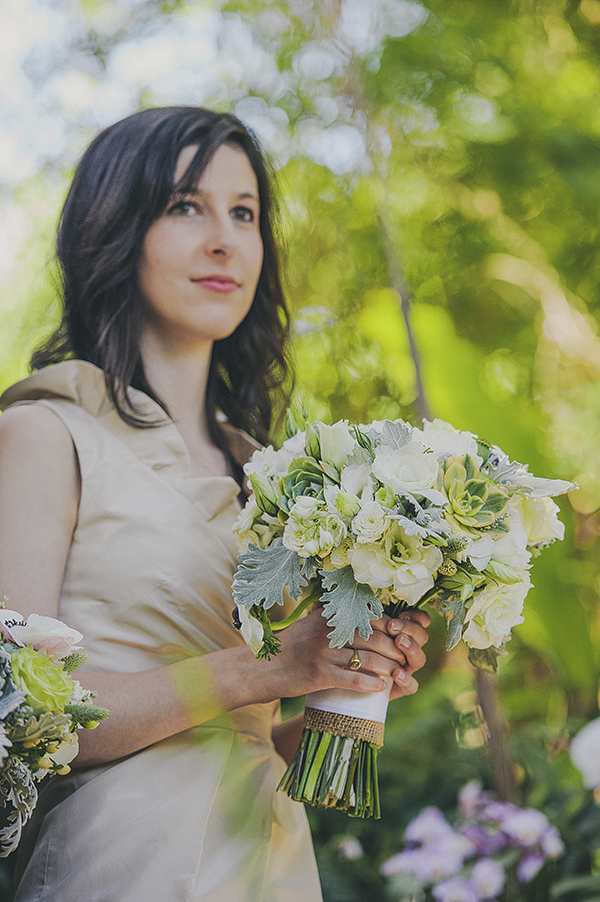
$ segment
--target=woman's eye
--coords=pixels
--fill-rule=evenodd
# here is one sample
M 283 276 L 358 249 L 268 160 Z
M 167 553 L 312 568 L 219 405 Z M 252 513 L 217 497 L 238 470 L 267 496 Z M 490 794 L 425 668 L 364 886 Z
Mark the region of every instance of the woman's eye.
M 240 221 L 250 223 L 254 221 L 255 217 L 254 211 L 247 207 L 242 206 L 238 206 L 233 209 L 232 214 L 234 218 Z
M 186 201 L 182 200 L 172 204 L 168 210 L 168 215 L 181 216 L 190 216 L 197 212 L 195 204 L 190 201 Z

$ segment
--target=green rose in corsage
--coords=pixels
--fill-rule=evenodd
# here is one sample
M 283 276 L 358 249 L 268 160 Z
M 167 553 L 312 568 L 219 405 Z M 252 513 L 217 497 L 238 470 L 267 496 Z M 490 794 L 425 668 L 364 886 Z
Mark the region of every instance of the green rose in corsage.
M 47 712 L 63 712 L 65 705 L 69 702 L 73 689 L 73 681 L 69 674 L 65 672 L 60 665 L 40 654 L 30 645 L 12 653 L 11 658 L 12 677 L 15 684 L 25 695 L 27 704 L 31 706 L 35 715 Z

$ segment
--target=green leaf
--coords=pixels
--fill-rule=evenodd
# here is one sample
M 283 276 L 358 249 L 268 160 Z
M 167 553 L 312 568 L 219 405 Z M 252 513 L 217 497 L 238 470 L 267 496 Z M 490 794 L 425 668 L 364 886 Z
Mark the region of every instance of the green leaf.
M 85 663 L 89 656 L 87 653 L 79 652 L 73 652 L 63 659 L 62 663 L 64 672 L 70 674 Z
M 283 546 L 281 538 L 276 538 L 266 549 L 261 549 L 251 544 L 248 549 L 239 556 L 239 564 L 232 585 L 233 596 L 236 602 L 247 608 L 262 604 L 266 610 L 276 604 L 283 604 L 285 585 L 289 587 L 290 594 L 296 601 L 300 594 L 301 588 L 307 585 L 308 581 L 301 571 L 302 560 L 299 555 Z
M 278 512 L 277 497 L 274 490 L 268 480 L 253 473 L 248 477 L 253 491 L 256 502 L 260 509 L 265 513 L 272 516 L 276 516 Z
M 459 599 L 455 598 L 443 599 L 439 609 L 446 621 L 448 633 L 446 644 L 446 648 L 448 651 L 454 648 L 461 640 L 463 627 L 467 608 L 465 603 Z
M 349 564 L 344 568 L 322 573 L 322 585 L 327 590 L 320 599 L 325 606 L 323 613 L 333 630 L 329 633 L 330 647 L 341 647 L 352 642 L 357 628 L 362 638 L 367 639 L 373 631 L 369 620 L 381 618 L 383 611 L 382 604 L 370 587 L 355 580 L 352 568 Z
M 506 656 L 506 652 L 500 649 L 493 647 L 483 649 L 469 648 L 468 654 L 468 658 L 472 665 L 481 670 L 495 675 L 498 671 L 498 657 L 502 656 Z
M 82 725 L 92 722 L 102 720 L 110 716 L 110 711 L 102 707 L 87 703 L 78 703 L 65 706 L 65 713 L 70 715 L 75 724 Z

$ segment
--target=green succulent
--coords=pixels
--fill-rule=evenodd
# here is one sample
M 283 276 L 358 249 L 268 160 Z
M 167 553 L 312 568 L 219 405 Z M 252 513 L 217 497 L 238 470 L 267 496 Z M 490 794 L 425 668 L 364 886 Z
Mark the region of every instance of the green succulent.
M 509 496 L 480 471 L 477 460 L 466 453 L 462 458 L 448 458 L 441 466 L 438 488 L 447 496 L 449 503 L 445 511 L 446 519 L 463 532 L 474 537 L 480 536 L 482 530 L 503 533 L 506 529 L 499 519 L 505 511 Z
M 339 474 L 335 467 L 325 462 L 307 458 L 296 458 L 290 465 L 287 474 L 279 482 L 279 493 L 278 503 L 283 511 L 288 512 L 298 497 L 303 496 L 313 497 L 321 501 L 324 501 L 324 485 L 339 484 L 340 480 Z

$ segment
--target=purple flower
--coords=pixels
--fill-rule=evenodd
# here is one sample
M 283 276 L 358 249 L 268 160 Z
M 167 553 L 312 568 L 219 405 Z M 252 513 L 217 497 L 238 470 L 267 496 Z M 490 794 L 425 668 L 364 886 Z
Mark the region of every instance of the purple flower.
M 419 849 L 413 860 L 413 874 L 418 878 L 420 882 L 426 884 L 435 882 L 457 874 L 463 866 L 463 855 L 456 851 L 433 846 L 426 846 Z
M 471 879 L 477 891 L 482 899 L 491 899 L 500 893 L 505 883 L 505 875 L 503 867 L 496 861 L 490 858 L 482 858 L 475 863 L 471 875 Z
M 463 828 L 461 832 L 473 843 L 478 854 L 487 856 L 499 853 L 506 850 L 509 842 L 506 836 L 496 828 L 487 830 L 479 824 L 469 824 Z
M 482 818 L 485 820 L 498 822 L 502 825 L 505 819 L 519 810 L 516 806 L 509 802 L 504 802 L 494 801 L 487 804 L 482 813 Z
M 432 891 L 434 898 L 440 902 L 481 902 L 481 898 L 472 882 L 468 879 L 463 877 L 455 877 L 437 885 Z
M 476 780 L 472 780 L 463 786 L 458 795 L 458 807 L 461 817 L 465 819 L 470 819 L 474 818 L 479 808 L 490 801 L 490 794 L 482 791 L 481 783 Z
M 356 860 L 360 858 L 364 855 L 364 850 L 359 840 L 354 836 L 349 835 L 341 841 L 338 850 L 338 854 L 343 858 L 351 860 Z
M 521 883 L 528 883 L 535 877 L 545 862 L 545 858 L 540 854 L 531 853 L 523 857 L 519 863 L 517 869 L 517 874 L 518 878 Z
M 443 836 L 453 832 L 451 827 L 439 809 L 432 806 L 428 806 L 421 811 L 408 825 L 405 832 L 405 840 L 409 842 L 423 843 L 434 842 Z
M 542 851 L 547 858 L 558 858 L 564 853 L 565 848 L 559 833 L 555 826 L 549 826 L 542 836 L 540 842 Z
M 414 872 L 414 859 L 420 850 L 405 850 L 394 855 L 389 859 L 383 862 L 380 867 L 380 872 L 383 876 L 390 877 L 405 875 L 412 875 Z
M 504 819 L 502 826 L 503 832 L 519 845 L 525 847 L 530 847 L 535 845 L 539 842 L 549 826 L 548 820 L 544 814 L 536 809 L 528 808 L 524 809 L 518 809 Z

